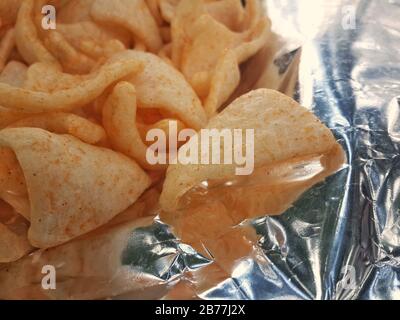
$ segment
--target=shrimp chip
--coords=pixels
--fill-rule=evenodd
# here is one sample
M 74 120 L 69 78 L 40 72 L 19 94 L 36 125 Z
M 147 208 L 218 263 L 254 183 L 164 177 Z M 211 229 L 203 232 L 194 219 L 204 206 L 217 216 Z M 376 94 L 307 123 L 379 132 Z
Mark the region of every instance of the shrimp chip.
M 59 112 L 54 113 L 49 113 L 30 116 L 22 119 L 13 123 L 7 127 L 14 128 L 22 127 L 39 128 L 52 132 L 62 134 L 69 134 L 89 144 L 97 144 L 106 141 L 106 133 L 102 127 L 84 118 L 74 114 Z
M 246 149 L 246 165 L 253 163 L 252 175 L 240 176 L 237 170 L 243 166 L 233 162 L 225 164 L 204 164 L 198 163 L 169 165 L 160 201 L 168 220 L 168 214 L 188 201 L 205 201 L 201 196 L 204 192 L 210 197 L 218 195 L 223 199 L 231 212 L 236 212 L 233 218 L 236 222 L 262 214 L 279 214 L 307 189 L 337 170 L 344 163 L 344 153 L 332 134 L 313 114 L 290 98 L 273 90 L 261 89 L 251 92 L 239 98 L 218 115 L 211 119 L 207 128 L 221 130 L 254 129 L 254 140 L 247 141 L 243 136 L 231 146 L 231 153 L 237 144 L 241 152 Z M 196 135 L 178 151 L 183 159 L 188 151 L 202 145 L 201 136 Z M 220 145 L 220 149 L 212 151 L 224 158 L 225 140 Z M 208 190 L 200 188 L 203 182 L 207 182 Z M 304 179 L 296 180 L 296 176 L 306 176 Z M 224 185 L 227 180 L 231 182 L 228 186 Z
M 123 43 L 116 39 L 114 39 L 105 41 L 102 45 L 94 41 L 89 40 L 82 42 L 81 47 L 80 45 L 80 50 L 89 57 L 101 62 L 105 59 L 107 59 L 113 55 L 126 49 Z
M 65 2 L 65 4 L 58 10 L 57 15 L 57 19 L 59 23 L 74 23 L 86 21 L 91 21 L 90 10 L 93 4 L 97 0 L 70 0 Z
M 58 66 L 60 65 L 57 60 L 44 45 L 41 40 L 36 29 L 33 16 L 33 12 L 35 4 L 34 0 L 24 0 L 22 3 L 19 11 L 15 29 L 16 44 L 20 53 L 26 62 L 30 64 L 37 62 L 44 62 Z
M 234 48 L 243 42 L 244 38 L 243 34 L 234 33 L 208 15 L 201 15 L 191 27 L 189 36 L 191 39 L 190 44 L 185 46 L 182 51 L 181 64 L 181 70 L 190 82 L 199 72 L 212 72 L 220 56 L 227 50 Z
M 33 250 L 27 238 L 28 222 L 24 218 L 20 216 L 7 204 L 0 200 L 0 263 L 6 263 L 15 261 L 26 255 L 28 253 Z
M 4 83 L 16 87 L 22 87 L 26 79 L 27 69 L 26 65 L 19 62 L 14 61 L 10 61 L 3 70 L 0 75 L 0 83 Z M 29 114 L 8 109 L 0 106 L 0 129 L 1 129 L 16 121 L 28 116 Z
M 59 9 L 57 31 L 63 36 L 63 41 L 69 44 L 63 44 L 64 52 L 68 45 L 74 47 L 73 51 L 70 47 L 66 53 L 70 52 L 69 56 L 73 56 L 84 63 L 84 59 L 93 59 L 97 61 L 103 58 L 107 58 L 116 52 L 121 51 L 131 46 L 131 37 L 130 32 L 116 26 L 110 28 L 106 25 L 101 25 L 94 22 L 90 15 L 90 10 L 95 0 L 84 0 L 82 1 L 70 1 Z M 73 67 L 70 57 L 65 63 L 69 68 Z M 61 50 L 53 46 L 53 50 L 56 52 Z M 51 29 L 48 34 L 53 32 Z
M 68 42 L 62 34 L 55 30 L 51 30 L 45 38 L 44 42 L 46 46 L 50 51 L 58 60 L 61 64 L 65 72 L 76 74 L 87 74 L 92 70 L 95 65 L 95 61 L 77 50 Z
M 176 14 L 172 22 L 172 62 L 180 69 L 207 107 L 207 115 L 212 116 L 233 92 L 239 83 L 238 78 L 238 66 L 253 55 L 266 44 L 270 31 L 270 22 L 265 18 L 260 18 L 247 29 L 238 32 L 234 31 L 207 12 L 204 4 L 199 0 L 192 1 L 182 0 L 176 10 Z M 236 23 L 235 29 L 239 30 L 245 17 L 244 12 L 235 10 L 242 13 L 235 19 Z M 212 5 L 217 6 L 213 1 L 208 6 Z M 211 91 L 213 96 L 208 97 Z M 210 7 L 215 9 L 220 7 Z M 213 13 L 217 14 L 218 10 Z M 226 62 L 222 61 L 227 58 Z
M 174 17 L 171 22 L 172 51 L 171 56 L 172 56 L 172 60 L 175 66 L 180 70 L 181 64 L 181 58 L 184 47 L 186 42 L 189 38 L 187 34 L 192 25 L 200 15 L 204 14 L 205 12 L 203 4 L 200 0 L 184 0 L 179 2 Z
M 30 213 L 30 205 L 29 200 L 27 194 L 22 195 L 18 195 L 11 192 L 2 192 L 0 198 L 2 198 L 4 202 L 8 203 L 14 210 L 17 213 L 23 217 L 28 221 L 29 221 Z
M 143 272 L 137 272 L 121 259 L 131 252 L 127 248 L 133 234 L 139 229 L 150 226 L 155 217 L 146 217 L 136 220 L 131 220 L 105 228 L 101 228 L 70 242 L 57 247 L 38 251 L 14 263 L 0 266 L 0 299 L 55 299 L 59 300 L 74 299 L 105 299 L 138 290 L 148 289 L 153 286 L 158 286 L 165 281 L 156 277 L 149 277 Z M 56 268 L 57 276 L 57 285 L 55 290 L 45 290 L 42 286 L 42 269 L 44 265 L 51 265 Z
M 237 86 L 239 85 L 241 76 L 239 68 L 235 54 L 232 50 L 228 50 L 225 55 L 220 58 L 216 65 L 216 68 L 210 83 L 210 90 L 204 104 L 204 107 L 208 115 L 213 115 L 217 111 L 218 107 L 222 105 L 230 96 Z M 203 86 L 207 86 L 204 83 Z
M 164 43 L 170 44 L 172 39 L 171 38 L 171 27 L 169 26 L 162 26 L 163 27 L 160 27 L 161 38 L 162 37 Z
M 245 11 L 242 5 L 241 0 L 229 0 L 207 1 L 202 0 L 203 4 L 201 14 L 208 13 L 214 18 L 218 21 L 222 23 L 230 29 L 239 31 L 243 24 L 245 19 Z M 163 18 L 167 23 L 171 23 L 175 16 L 177 8 L 181 1 L 182 0 L 159 0 L 159 10 Z
M 172 20 L 174 16 L 176 8 L 180 1 L 181 0 L 159 0 L 159 7 L 160 13 L 163 18 L 166 22 L 171 23 Z
M 0 2 L 0 27 L 14 25 L 17 18 L 18 11 L 20 6 L 22 2 L 22 0 L 3 0 L 1 1 Z
M 11 149 L 4 147 L 0 147 L 1 162 L 0 165 L 0 179 L 1 187 L 0 194 L 11 193 L 17 195 L 26 195 L 26 185 L 23 173 L 18 163 L 18 161 L 15 155 Z
M 186 128 L 184 124 L 180 121 L 179 120 L 171 119 L 166 118 L 159 121 L 152 125 L 145 125 L 141 123 L 138 124 L 138 128 L 143 139 L 145 139 L 145 138 L 147 134 L 150 130 L 157 129 L 162 130 L 165 134 L 166 137 L 169 137 L 170 131 L 170 127 L 171 122 L 175 122 L 177 129 L 178 134 L 179 132 Z M 180 142 L 177 142 L 179 146 L 184 143 Z M 147 142 L 148 144 L 152 144 L 151 142 Z
M 207 254 L 204 249 L 205 242 L 214 241 L 227 231 L 234 224 L 225 207 L 220 201 L 206 201 L 200 206 L 191 208 L 185 211 L 185 215 L 179 221 L 178 225 L 174 224 L 174 230 L 176 234 L 182 242 L 191 246 L 198 252 L 207 256 Z
M 139 108 L 155 108 L 171 114 L 176 118 L 182 121 L 190 128 L 199 129 L 205 126 L 207 119 L 203 108 L 200 101 L 193 90 L 182 75 L 173 67 L 154 54 L 129 50 L 118 54 L 112 57 L 110 61 L 130 61 L 140 63 L 145 68 L 131 77 L 127 80 L 135 86 Z
M 129 33 L 115 32 L 90 21 L 86 21 L 77 23 L 69 24 L 57 24 L 57 31 L 61 33 L 68 42 L 77 50 L 83 51 L 81 47 L 87 43 L 93 43 L 97 46 L 107 46 L 110 41 L 117 40 L 121 43 L 123 48 L 125 49 L 129 47 L 131 42 Z M 90 51 L 85 50 L 84 54 L 90 55 Z
M 119 214 L 115 217 L 112 220 L 102 227 L 105 229 L 111 226 L 126 222 L 133 221 L 139 218 L 149 217 L 153 217 L 157 215 L 157 211 L 159 208 L 159 201 L 160 193 L 157 189 L 153 187 L 144 192 L 136 202 L 123 212 Z
M 173 63 L 171 59 L 171 53 L 172 47 L 171 43 L 170 43 L 166 45 L 159 51 L 158 56 L 164 60 L 166 62 L 172 66 L 173 66 Z
M 154 169 L 154 167 L 150 165 L 146 159 L 147 145 L 144 144 L 138 131 L 136 124 L 136 113 L 137 109 L 136 96 L 136 92 L 134 86 L 127 82 L 121 82 L 115 86 L 115 88 L 104 105 L 103 114 L 103 123 L 111 142 L 115 149 L 126 154 L 136 160 L 143 168 L 150 169 Z
M 55 67 L 51 65 L 44 63 L 37 63 L 30 65 L 26 72 L 26 77 L 24 82 L 22 88 L 33 91 L 44 92 L 49 92 L 47 93 L 68 89 L 74 87 L 79 82 L 84 80 L 87 76 L 81 76 L 73 75 L 66 73 L 62 73 Z
M 15 87 L 22 87 L 26 79 L 27 75 L 27 67 L 25 64 L 15 61 L 10 61 L 5 67 L 1 73 L 0 76 L 0 81 L 1 83 L 5 83 Z
M 262 12 L 264 11 L 259 0 L 247 0 L 243 22 L 241 28 L 241 30 L 245 30 L 255 26 L 262 18 Z
M 28 238 L 33 247 L 46 248 L 58 245 L 90 231 L 104 224 L 131 205 L 150 184 L 150 179 L 136 163 L 128 158 L 111 150 L 89 145 L 69 135 L 59 135 L 35 128 L 8 128 L 0 131 L 0 145 L 11 148 L 17 158 L 26 181 L 26 186 L 29 197 L 31 211 L 29 216 L 30 224 Z
M 0 194 L 0 198 L 13 207 L 15 211 L 22 215 L 28 220 L 30 219 L 30 208 L 25 179 L 22 170 L 14 153 L 10 148 L 0 147 Z
M 157 52 L 162 47 L 162 42 L 158 27 L 158 26 L 144 0 L 120 0 L 116 1 L 102 0 L 96 0 L 91 8 L 91 15 L 96 22 L 105 23 L 122 27 L 128 30 L 132 33 L 133 38 L 138 39 L 145 44 L 148 49 L 153 52 Z
M 237 56 L 237 59 L 239 64 L 245 61 L 255 54 L 266 44 L 266 40 L 270 34 L 270 22 L 266 20 L 262 20 L 254 26 L 247 36 L 250 40 L 243 43 L 235 48 L 234 50 Z
M 102 94 L 105 89 L 116 81 L 140 70 L 141 66 L 140 62 L 132 60 L 124 60 L 107 63 L 96 71 L 86 76 L 75 76 L 64 74 L 56 70 L 49 68 L 52 79 L 56 79 L 57 83 L 63 83 L 59 79 L 68 78 L 70 86 L 59 90 L 42 92 L 28 89 L 14 87 L 0 82 L 0 106 L 24 112 L 39 113 L 53 111 L 70 111 L 86 105 L 93 101 Z M 53 78 L 54 76 L 58 76 L 59 78 Z
M 15 33 L 14 29 L 9 29 L 6 33 L 1 40 L 0 45 L 0 72 L 3 70 L 8 60 L 15 45 Z
M 223 24 L 230 29 L 234 31 L 241 31 L 242 26 L 245 18 L 245 11 L 241 3 L 241 0 L 222 0 L 220 1 L 213 1 L 206 4 L 206 8 L 208 13 L 216 20 Z
M 4 108 L 0 106 L 0 129 L 2 129 L 6 127 L 12 123 L 25 117 L 29 116 L 29 114 L 24 114 L 26 113 L 19 112 Z
M 147 132 L 152 129 L 159 129 L 163 131 L 166 137 L 169 137 L 169 122 L 175 120 L 169 119 L 164 119 L 152 125 L 146 125 L 137 121 L 137 110 L 136 91 L 134 86 L 127 82 L 119 82 L 115 87 L 105 104 L 103 110 L 103 124 L 106 130 L 112 144 L 115 149 L 135 159 L 143 168 L 151 170 L 160 170 L 166 168 L 166 164 L 150 164 L 146 157 L 148 146 L 145 141 Z M 184 125 L 178 121 L 177 128 L 177 132 L 184 129 Z
M 152 15 L 159 26 L 161 26 L 163 23 L 164 22 L 159 8 L 159 0 L 145 0 L 146 3 Z

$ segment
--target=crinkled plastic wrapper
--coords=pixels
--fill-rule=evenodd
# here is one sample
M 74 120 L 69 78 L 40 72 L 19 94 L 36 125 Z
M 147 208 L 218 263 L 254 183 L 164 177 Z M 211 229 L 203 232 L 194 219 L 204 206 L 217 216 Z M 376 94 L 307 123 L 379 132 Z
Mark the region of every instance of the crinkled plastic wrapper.
M 270 0 L 262 3 L 272 22 L 274 34 L 267 47 L 242 66 L 243 79 L 231 100 L 252 89 L 264 87 L 276 89 L 296 98 L 302 105 L 311 106 L 313 111 L 333 132 L 347 153 L 347 163 L 340 171 L 309 190 L 282 215 L 268 216 L 245 222 L 230 231 L 218 246 L 222 252 L 218 260 L 207 254 L 207 245 L 199 250 L 181 242 L 174 234 L 172 229 L 158 218 L 146 218 L 114 227 L 104 235 L 100 230 L 81 240 L 79 248 L 65 246 L 63 254 L 53 258 L 50 252 L 39 251 L 17 263 L 10 272 L 18 273 L 21 268 L 32 268 L 37 274 L 44 263 L 53 263 L 57 269 L 57 290 L 44 296 L 42 292 L 37 292 L 37 298 L 187 299 L 400 299 L 400 206 L 400 96 L 400 56 L 399 1 L 362 0 L 356 1 L 301 0 L 291 1 Z M 35 292 L 32 288 L 6 283 L 9 288 L 8 296 L 24 297 L 24 292 Z M 10 275 L 8 281 L 24 281 Z M 42 281 L 39 276 L 34 283 Z

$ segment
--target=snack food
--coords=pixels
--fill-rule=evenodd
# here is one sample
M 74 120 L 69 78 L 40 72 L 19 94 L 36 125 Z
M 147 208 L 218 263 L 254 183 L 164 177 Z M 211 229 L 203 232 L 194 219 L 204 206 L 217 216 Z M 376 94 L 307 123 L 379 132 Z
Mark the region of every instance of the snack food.
M 127 60 L 103 65 L 99 70 L 85 77 L 79 76 L 73 76 L 59 72 L 50 68 L 48 76 L 50 76 L 49 82 L 53 84 L 55 79 L 66 78 L 70 87 L 54 91 L 50 87 L 47 91 L 36 90 L 14 87 L 0 82 L 0 105 L 7 108 L 24 112 L 36 113 L 54 111 L 70 111 L 86 105 L 96 99 L 108 87 L 115 82 L 140 69 L 142 66 L 134 61 L 125 61 Z
M 0 298 L 76 299 L 105 298 L 161 283 L 153 279 L 132 279 L 119 260 L 133 230 L 149 223 L 157 216 L 173 226 L 176 236 L 203 255 L 214 258 L 214 264 L 195 273 L 197 292 L 207 290 L 214 278 L 231 272 L 237 260 L 256 251 L 257 235 L 249 228 L 236 227 L 243 221 L 263 215 L 281 214 L 305 191 L 339 169 L 345 160 L 343 151 L 331 132 L 311 112 L 283 94 L 267 89 L 251 90 L 224 108 L 243 79 L 240 66 L 270 44 L 270 24 L 257 0 L 249 0 L 244 7 L 239 0 L 208 1 L 204 0 L 76 0 L 51 2 L 57 12 L 57 28 L 45 30 L 42 26 L 44 0 L 4 1 L 0 6 L 0 175 L 0 265 Z M 237 174 L 235 163 L 209 164 L 179 162 L 188 152 L 197 151 L 202 142 L 202 129 L 230 132 L 253 130 L 254 139 L 233 140 L 233 152 L 246 151 L 253 161 L 252 172 L 245 176 Z M 45 292 L 39 287 L 42 264 L 55 265 L 62 280 L 55 292 Z M 157 137 L 154 132 L 162 133 L 166 137 L 164 147 L 155 153 L 172 154 L 174 147 L 179 150 L 176 158 L 170 157 L 171 163 L 151 163 L 147 155 Z M 210 154 L 225 159 L 227 139 Z M 184 139 L 177 142 L 173 135 L 188 129 Z M 4 20 L 5 8 L 11 7 L 12 16 Z M 254 150 L 246 150 L 249 141 Z M 175 125 L 176 133 L 170 128 Z
M 160 285 L 160 281 L 132 273 L 129 266 L 121 264 L 120 257 L 126 248 L 126 244 L 135 229 L 148 224 L 154 217 L 149 217 L 130 220 L 126 222 L 98 230 L 66 244 L 46 251 L 36 251 L 32 256 L 24 258 L 10 265 L 0 266 L 0 280 L 2 284 L 0 291 L 0 299 L 58 299 L 62 300 L 73 299 L 104 299 L 108 297 Z M 44 264 L 58 266 L 57 271 L 59 281 L 57 281 L 57 290 L 43 290 L 41 283 L 43 276 L 42 269 Z
M 203 100 L 207 115 L 212 116 L 230 96 L 239 83 L 240 79 L 240 73 L 238 66 L 262 48 L 268 40 L 270 25 L 269 21 L 264 17 L 259 15 L 260 9 L 258 1 L 249 1 L 247 6 L 246 19 L 236 21 L 238 32 L 234 31 L 207 12 L 205 4 L 200 0 L 183 0 L 178 5 L 171 24 L 172 42 L 172 60 L 174 64 L 185 76 L 198 94 Z
M 38 128 L 11 128 L 0 131 L 0 146 L 9 148 L 14 152 L 24 176 L 16 175 L 21 181 L 25 180 L 26 186 L 25 193 L 29 199 L 30 211 L 23 214 L 30 222 L 30 228 L 28 234 L 29 241 L 36 247 L 46 248 L 58 245 L 103 225 L 113 217 L 131 205 L 150 184 L 150 180 L 138 165 L 124 156 L 107 149 L 88 145 L 71 136 L 53 134 Z M 23 189 L 18 191 L 23 194 Z
M 340 146 L 336 141 L 329 129 L 324 126 L 313 114 L 290 98 L 276 91 L 265 89 L 257 89 L 237 99 L 223 111 L 209 121 L 207 128 L 212 129 L 227 129 L 233 132 L 234 129 L 254 129 L 254 158 L 255 172 L 259 168 L 266 168 L 264 174 L 271 175 L 274 170 L 273 165 L 278 167 L 285 162 L 287 167 L 293 166 L 289 162 L 300 163 L 307 162 L 307 158 L 328 156 L 322 163 L 321 171 L 328 170 L 327 175 L 336 171 L 343 162 L 344 157 Z M 166 179 L 160 201 L 162 208 L 169 213 L 179 208 L 178 201 L 188 191 L 204 182 L 209 180 L 224 183 L 231 180 L 239 179 L 235 173 L 236 167 L 234 163 L 224 164 L 170 164 L 167 172 Z M 200 134 L 191 138 L 179 151 L 182 156 L 193 148 L 202 138 Z M 290 178 L 284 178 L 290 171 L 280 169 L 284 183 L 290 182 Z M 218 152 L 223 158 L 225 145 L 221 143 Z M 272 178 L 264 178 L 267 180 L 260 183 L 268 187 L 268 180 L 272 181 Z M 240 143 L 245 149 L 245 139 L 241 139 Z M 262 191 L 259 195 L 262 204 Z M 319 175 L 319 171 L 312 174 Z M 279 177 L 279 172 L 277 172 L 277 180 Z M 246 199 L 242 193 L 241 198 Z M 271 214 L 280 212 L 267 212 Z

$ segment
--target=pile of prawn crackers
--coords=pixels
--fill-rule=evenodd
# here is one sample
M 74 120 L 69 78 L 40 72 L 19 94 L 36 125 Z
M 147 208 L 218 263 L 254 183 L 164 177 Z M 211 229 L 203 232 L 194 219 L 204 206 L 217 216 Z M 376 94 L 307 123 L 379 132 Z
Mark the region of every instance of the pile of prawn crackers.
M 241 66 L 270 44 L 271 24 L 258 0 L 50 0 L 0 0 L 0 299 L 54 299 L 77 298 L 94 299 L 110 297 L 150 285 L 144 279 L 133 281 L 121 266 L 121 256 L 133 229 L 157 219 L 169 224 L 178 238 L 205 256 L 209 256 L 228 274 L 237 259 L 242 258 L 257 241 L 256 235 L 234 227 L 247 220 L 266 215 L 281 215 L 307 190 L 341 168 L 345 160 L 344 152 L 332 133 L 309 109 L 301 106 L 291 98 L 269 88 L 256 88 L 235 99 L 230 99 L 242 81 Z M 197 151 L 205 142 L 205 131 L 242 133 L 238 148 L 251 156 L 251 173 L 238 175 L 235 161 L 209 162 L 181 161 L 189 151 Z M 41 285 L 43 265 L 54 265 L 59 276 L 56 290 L 44 290 Z M 228 138 L 211 151 L 226 160 Z M 173 139 L 171 130 L 189 133 L 182 139 Z

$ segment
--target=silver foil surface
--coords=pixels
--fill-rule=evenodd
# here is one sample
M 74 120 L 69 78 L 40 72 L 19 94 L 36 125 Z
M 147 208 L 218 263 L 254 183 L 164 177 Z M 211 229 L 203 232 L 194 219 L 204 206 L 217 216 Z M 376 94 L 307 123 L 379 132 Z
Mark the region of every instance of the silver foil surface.
M 283 75 L 294 63 L 298 78 L 293 94 L 304 106 L 308 106 L 335 134 L 347 152 L 348 165 L 325 182 L 311 189 L 284 214 L 277 217 L 266 217 L 255 220 L 252 225 L 262 237 L 258 244 L 257 254 L 240 262 L 230 276 L 199 296 L 206 299 L 400 299 L 400 73 L 400 0 L 361 0 L 357 1 L 331 0 L 268 0 L 264 4 L 273 25 L 273 29 L 282 39 L 273 61 Z M 263 86 L 262 75 L 256 86 Z
M 169 227 L 157 219 L 128 229 L 128 237 L 106 243 L 121 260 L 116 264 L 107 263 L 114 277 L 102 289 L 115 280 L 116 288 L 104 291 L 97 298 L 167 299 L 177 297 L 207 299 L 400 299 L 400 22 L 400 0 L 264 0 L 264 7 L 272 22 L 274 34 L 273 43 L 243 67 L 244 80 L 236 95 L 257 87 L 272 87 L 294 96 L 302 105 L 307 106 L 331 129 L 346 151 L 348 162 L 344 168 L 307 192 L 283 216 L 255 218 L 247 227 L 255 229 L 260 238 L 251 254 L 236 261 L 234 271 L 213 278 L 209 273 L 208 285 L 205 290 L 185 290 L 196 280 L 190 275 L 214 264 L 212 259 L 206 258 L 178 240 Z M 35 253 L 26 264 L 40 263 L 40 253 Z M 64 281 L 71 281 L 71 275 L 66 271 Z M 56 266 L 61 269 L 70 262 L 66 261 Z M 14 273 L 25 266 L 21 263 Z M 99 266 L 99 276 L 104 270 Z

